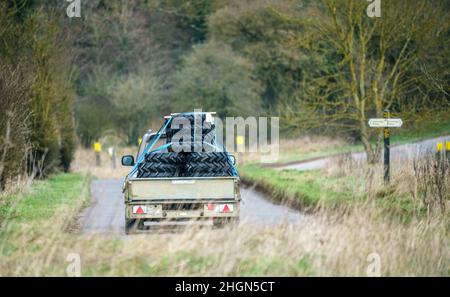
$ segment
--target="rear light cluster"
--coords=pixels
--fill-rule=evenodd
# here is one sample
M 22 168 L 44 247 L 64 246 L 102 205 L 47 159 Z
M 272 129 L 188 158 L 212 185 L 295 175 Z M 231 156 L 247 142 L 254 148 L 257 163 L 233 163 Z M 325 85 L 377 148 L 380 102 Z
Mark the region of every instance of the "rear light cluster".
M 220 204 L 208 203 L 205 207 L 205 211 L 220 213 L 232 213 L 234 210 L 234 204 Z M 151 213 L 154 214 L 159 211 L 155 207 L 143 205 L 133 205 L 132 208 L 132 213 L 140 215 L 143 214 L 147 214 Z M 176 205 L 170 205 L 162 207 L 163 212 L 173 210 L 181 210 L 185 211 L 194 210 L 198 210 L 199 208 L 195 206 L 191 205 L 180 205 L 177 207 L 173 207 Z M 159 212 L 162 211 L 160 207 Z M 202 204 L 198 204 L 199 206 Z
M 207 206 L 207 210 L 209 211 L 213 211 L 219 213 L 226 213 L 233 212 L 234 210 L 234 205 L 232 204 L 217 204 L 209 203 Z
M 144 206 L 133 206 L 132 209 L 133 214 L 146 214 L 147 212 L 147 208 Z

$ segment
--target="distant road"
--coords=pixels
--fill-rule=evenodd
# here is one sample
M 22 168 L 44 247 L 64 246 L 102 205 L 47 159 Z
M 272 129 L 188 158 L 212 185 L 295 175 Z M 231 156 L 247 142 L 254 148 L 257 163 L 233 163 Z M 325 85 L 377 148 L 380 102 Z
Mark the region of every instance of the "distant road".
M 421 141 L 412 143 L 394 146 L 391 147 L 391 158 L 392 160 L 412 157 L 425 154 L 427 151 L 436 152 L 436 146 L 437 142 L 443 142 L 445 148 L 445 142 L 450 140 L 450 135 Z M 339 157 L 337 156 L 331 156 L 317 159 L 309 161 L 304 161 L 284 166 L 276 167 L 279 169 L 293 169 L 302 171 L 311 170 L 321 169 L 325 167 L 327 163 Z M 356 153 L 352 153 L 351 155 L 353 159 L 358 161 L 362 161 L 366 160 L 366 156 L 364 152 L 358 152 Z

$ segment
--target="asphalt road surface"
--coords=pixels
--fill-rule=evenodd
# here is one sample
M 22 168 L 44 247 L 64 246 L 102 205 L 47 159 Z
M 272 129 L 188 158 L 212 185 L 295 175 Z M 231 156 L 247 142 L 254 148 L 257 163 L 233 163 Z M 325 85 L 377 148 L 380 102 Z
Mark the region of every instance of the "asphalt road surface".
M 94 180 L 91 185 L 91 205 L 82 212 L 80 220 L 83 232 L 88 233 L 111 233 L 124 234 L 124 206 L 123 197 L 121 192 L 123 180 Z M 250 188 L 241 187 L 241 194 L 242 200 L 241 207 L 240 224 L 251 224 L 260 227 L 281 224 L 298 224 L 310 219 L 310 215 L 305 215 L 299 212 L 284 206 L 275 204 L 266 199 L 265 196 Z

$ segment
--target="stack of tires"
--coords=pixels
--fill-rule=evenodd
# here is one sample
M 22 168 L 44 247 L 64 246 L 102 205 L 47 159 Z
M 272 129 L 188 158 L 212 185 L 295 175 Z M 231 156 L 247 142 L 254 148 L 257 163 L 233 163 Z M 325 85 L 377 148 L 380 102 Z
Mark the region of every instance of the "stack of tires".
M 233 166 L 227 153 L 207 150 L 208 146 L 203 144 L 206 142 L 213 144 L 215 133 L 215 127 L 211 119 L 207 119 L 206 113 L 198 113 L 196 114 L 182 114 L 178 115 L 173 118 L 171 127 L 166 129 L 167 142 L 172 144 L 172 150 L 182 152 L 156 153 L 147 153 L 143 162 L 138 165 L 138 178 L 190 177 L 210 177 L 233 176 Z M 173 149 L 173 137 L 180 132 L 185 133 L 182 138 L 182 143 L 175 144 L 189 149 L 185 150 L 177 150 Z M 194 134 L 202 131 L 201 138 Z M 202 124 L 201 129 L 194 126 Z
M 205 143 L 214 144 L 215 140 L 215 125 L 211 121 L 207 119 L 206 114 L 182 114 L 173 117 L 171 127 L 168 128 L 166 132 L 168 144 L 172 142 L 172 147 L 177 146 L 183 149 L 184 152 L 202 152 L 207 151 L 208 147 L 202 144 Z M 173 140 L 173 138 L 176 134 L 180 135 L 179 140 L 182 134 L 182 142 Z M 176 151 L 182 151 L 179 149 L 173 149 Z

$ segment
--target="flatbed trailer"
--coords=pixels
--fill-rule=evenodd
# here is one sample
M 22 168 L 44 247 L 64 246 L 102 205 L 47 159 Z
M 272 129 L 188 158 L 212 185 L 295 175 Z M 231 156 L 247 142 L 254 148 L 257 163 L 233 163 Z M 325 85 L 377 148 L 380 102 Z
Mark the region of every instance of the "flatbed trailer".
M 151 150 L 152 144 L 161 139 L 164 134 L 164 129 L 160 129 L 158 133 L 147 133 L 139 149 L 136 164 L 133 156 L 123 156 L 122 165 L 135 167 L 125 179 L 123 186 L 123 191 L 125 206 L 125 230 L 127 234 L 134 233 L 140 229 L 144 229 L 147 222 L 159 222 L 192 220 L 211 221 L 216 226 L 222 226 L 228 223 L 237 222 L 239 218 L 241 198 L 239 188 L 240 179 L 234 166 L 234 157 L 227 153 L 221 152 L 228 156 L 233 167 L 233 176 L 193 177 L 178 176 L 149 178 L 138 177 L 136 172 L 137 164 L 142 161 L 145 154 L 157 152 L 159 148 Z M 171 117 L 166 117 L 166 126 Z

